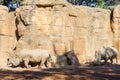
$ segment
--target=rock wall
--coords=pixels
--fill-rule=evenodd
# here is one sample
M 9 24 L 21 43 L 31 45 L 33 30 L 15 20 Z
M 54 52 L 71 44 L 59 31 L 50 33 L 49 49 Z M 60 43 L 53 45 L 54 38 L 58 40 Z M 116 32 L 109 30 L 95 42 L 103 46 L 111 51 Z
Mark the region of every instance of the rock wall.
M 114 44 L 117 49 L 118 49 L 120 55 L 120 5 L 119 5 L 115 7 L 113 12 L 112 21 L 112 29 L 114 36 Z M 120 56 L 119 57 L 120 59 Z
M 113 13 L 113 18 L 112 25 L 111 27 L 110 19 L 111 11 L 103 9 L 97 8 L 93 8 L 82 6 L 75 6 L 70 4 L 65 1 L 67 0 L 35 0 L 35 2 L 31 2 L 34 0 L 29 0 L 29 2 L 24 2 L 20 8 L 19 8 L 14 12 L 12 12 L 8 13 L 8 11 L 7 7 L 1 6 L 0 7 L 0 12 L 1 16 L 0 21 L 1 28 L 0 29 L 0 52 L 1 52 L 0 56 L 1 58 L 5 56 L 4 62 L 7 58 L 7 52 L 11 52 L 15 48 L 17 52 L 18 51 L 24 48 L 28 48 L 32 49 L 39 48 L 46 49 L 50 51 L 55 63 L 62 63 L 59 65 L 66 65 L 66 59 L 64 55 L 66 51 L 73 50 L 75 50 L 75 52 L 78 58 L 80 63 L 83 63 L 91 61 L 94 59 L 94 54 L 96 49 L 97 50 L 103 46 L 116 46 L 118 50 L 120 50 L 119 45 L 119 6 L 116 7 Z M 2 62 L 4 61 L 2 59 L 0 62 L 4 64 L 4 65 L 6 64 Z M 4 53 L 6 54 L 1 54 Z
M 15 21 L 13 13 L 8 13 L 8 8 L 4 6 L 1 6 L 0 4 L 0 61 L 1 65 L 4 65 L 2 66 L 6 65 L 6 63 L 7 59 L 6 59 L 8 56 L 8 52 L 12 52 L 10 51 L 13 50 L 15 48 L 16 44 L 15 45 L 16 41 L 15 30 L 16 29 L 15 25 Z
M 32 2 L 27 3 L 27 5 L 25 4 L 23 4 L 23 6 L 16 10 L 17 20 L 18 39 L 18 43 L 16 49 L 19 50 L 23 48 L 30 48 L 32 49 L 37 48 L 41 48 L 50 50 L 52 55 L 62 56 L 64 55 L 66 51 L 73 50 L 75 50 L 76 53 L 80 62 L 80 63 L 84 63 L 87 61 L 92 61 L 94 58 L 94 54 L 95 50 L 96 50 L 103 46 L 113 46 L 113 34 L 111 30 L 110 23 L 110 16 L 111 12 L 108 10 L 93 8 L 86 7 L 82 6 L 75 6 L 68 3 L 63 0 L 61 1 L 62 0 L 53 1 L 55 0 L 49 1 L 44 1 L 44 3 L 40 2 L 43 0 L 35 1 L 33 5 Z

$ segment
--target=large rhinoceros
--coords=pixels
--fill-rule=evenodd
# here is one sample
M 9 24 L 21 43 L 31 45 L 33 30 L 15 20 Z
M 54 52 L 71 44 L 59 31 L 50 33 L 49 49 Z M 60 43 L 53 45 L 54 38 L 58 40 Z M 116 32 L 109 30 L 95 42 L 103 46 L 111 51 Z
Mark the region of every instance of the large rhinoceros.
M 28 65 L 29 63 L 30 62 L 39 62 L 40 64 L 39 63 L 39 68 L 41 68 L 47 61 L 47 67 L 50 67 L 50 63 L 51 59 L 50 52 L 48 50 L 38 49 L 32 49 L 34 50 L 27 49 L 23 49 L 18 53 L 15 52 L 14 54 L 17 56 L 12 57 L 14 56 L 10 56 L 8 59 L 7 65 L 13 64 L 11 65 L 16 66 L 17 66 L 21 63 L 19 62 L 24 62 L 26 68 L 27 67 L 28 68 L 32 66 Z
M 100 63 L 101 62 L 99 61 L 104 60 L 106 64 L 108 60 L 112 61 L 110 62 L 113 63 L 113 59 L 116 58 L 116 63 L 117 61 L 118 52 L 116 48 L 112 47 L 102 47 L 102 48 L 95 52 L 95 63 L 96 61 L 99 65 Z

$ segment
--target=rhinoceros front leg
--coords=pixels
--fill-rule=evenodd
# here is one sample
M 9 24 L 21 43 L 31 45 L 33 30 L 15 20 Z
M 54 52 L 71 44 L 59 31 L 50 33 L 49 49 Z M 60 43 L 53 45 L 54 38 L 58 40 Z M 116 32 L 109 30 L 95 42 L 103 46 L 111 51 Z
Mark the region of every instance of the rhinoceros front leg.
M 28 65 L 29 63 L 29 59 L 25 59 L 24 62 L 26 68 L 30 68 L 32 66 Z
M 111 57 L 110 61 L 111 59 L 111 65 L 113 63 L 113 59 Z
M 105 65 L 107 63 L 107 59 L 105 59 Z
M 42 59 L 40 64 L 39 67 L 40 68 L 42 68 L 43 65 L 44 67 L 45 59 Z
M 46 64 L 47 68 L 51 68 L 52 66 L 51 67 L 52 59 L 50 58 L 48 58 L 46 62 Z

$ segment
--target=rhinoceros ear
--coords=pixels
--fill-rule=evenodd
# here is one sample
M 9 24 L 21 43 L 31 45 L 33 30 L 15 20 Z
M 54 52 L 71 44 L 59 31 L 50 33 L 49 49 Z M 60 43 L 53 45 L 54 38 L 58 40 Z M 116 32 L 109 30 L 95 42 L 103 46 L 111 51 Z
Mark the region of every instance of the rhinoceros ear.
M 97 51 L 98 50 L 95 50 L 95 54 Z
M 97 52 L 97 50 L 95 50 L 95 55 Z
M 105 48 L 104 44 L 103 47 L 104 48 Z
M 12 52 L 12 56 L 17 57 L 16 51 L 14 49 Z
M 98 51 L 96 49 L 95 52 L 95 57 L 98 55 Z

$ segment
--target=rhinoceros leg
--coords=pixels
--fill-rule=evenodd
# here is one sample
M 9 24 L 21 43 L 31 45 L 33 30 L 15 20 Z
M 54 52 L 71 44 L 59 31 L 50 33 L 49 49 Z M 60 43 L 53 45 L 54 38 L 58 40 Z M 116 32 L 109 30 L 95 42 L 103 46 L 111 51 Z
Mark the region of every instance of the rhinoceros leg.
M 29 64 L 29 60 L 27 59 L 24 60 L 25 67 L 30 68 L 32 66 L 28 65 Z
M 105 65 L 107 63 L 107 59 L 105 59 Z
M 113 59 L 109 59 L 111 60 L 111 65 L 113 63 Z
M 42 59 L 40 64 L 39 67 L 40 68 L 42 68 L 43 64 L 44 66 L 45 60 L 46 59 Z
M 51 68 L 52 66 L 51 65 L 52 61 L 49 57 L 46 61 L 46 66 L 47 68 Z

